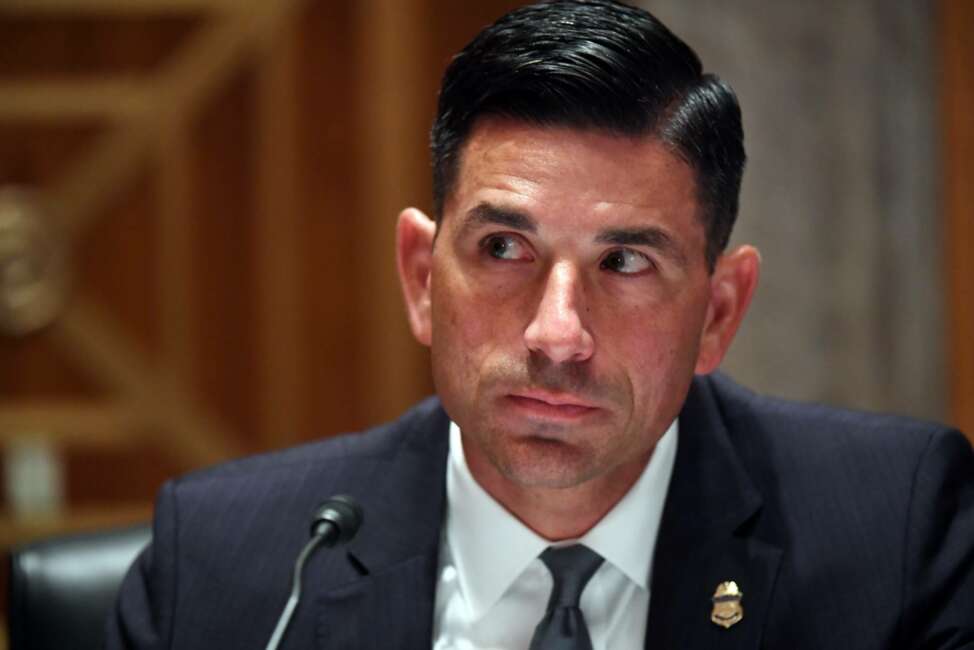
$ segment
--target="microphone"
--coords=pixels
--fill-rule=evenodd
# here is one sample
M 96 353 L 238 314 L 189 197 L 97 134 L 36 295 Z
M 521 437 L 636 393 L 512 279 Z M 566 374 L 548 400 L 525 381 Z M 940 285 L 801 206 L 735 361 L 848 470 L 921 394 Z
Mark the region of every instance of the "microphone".
M 322 535 L 322 545 L 329 547 L 346 543 L 354 537 L 362 523 L 363 517 L 362 509 L 356 501 L 347 495 L 336 495 L 321 504 L 316 510 L 311 523 L 310 532 L 313 537 Z
M 294 566 L 291 593 L 265 650 L 276 650 L 284 636 L 288 625 L 300 599 L 303 567 L 308 559 L 319 546 L 331 547 L 346 543 L 354 537 L 363 521 L 363 512 L 358 503 L 347 495 L 337 495 L 328 499 L 315 510 L 310 526 L 311 538 L 299 554 Z

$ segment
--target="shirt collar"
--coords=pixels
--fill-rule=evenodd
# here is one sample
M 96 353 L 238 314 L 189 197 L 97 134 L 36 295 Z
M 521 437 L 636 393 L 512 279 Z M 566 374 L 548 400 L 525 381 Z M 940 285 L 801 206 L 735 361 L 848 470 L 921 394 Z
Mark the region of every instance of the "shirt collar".
M 465 461 L 461 432 L 457 424 L 450 422 L 450 448 L 447 471 L 447 508 L 446 531 L 447 541 L 462 591 L 475 619 L 482 617 L 500 598 L 529 565 L 551 543 L 532 531 L 493 499 L 474 479 Z M 657 443 L 649 463 L 630 490 L 609 513 L 578 541 L 596 551 L 642 589 L 648 589 L 650 573 L 659 525 L 676 453 L 678 422 L 674 421 Z
M 475 619 L 482 617 L 500 598 L 507 589 L 533 560 L 548 546 L 548 542 L 528 528 L 493 499 L 474 479 L 465 461 L 460 430 L 456 423 L 450 422 L 450 448 L 447 472 L 447 539 L 462 591 Z

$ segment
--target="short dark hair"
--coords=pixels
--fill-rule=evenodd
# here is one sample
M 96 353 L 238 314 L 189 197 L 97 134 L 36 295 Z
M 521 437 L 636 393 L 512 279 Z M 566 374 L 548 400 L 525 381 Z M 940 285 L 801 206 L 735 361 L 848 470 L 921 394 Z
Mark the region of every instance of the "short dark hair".
M 710 270 L 727 244 L 736 218 L 745 159 L 740 110 L 734 91 L 713 74 L 703 74 L 701 62 L 695 52 L 647 11 L 610 0 L 555 0 L 518 8 L 483 30 L 452 60 L 443 77 L 436 116 L 431 135 L 434 205 L 436 220 L 442 219 L 444 205 L 455 186 L 462 150 L 478 118 L 489 115 L 506 117 L 537 125 L 597 129 L 623 136 L 657 136 L 694 170 L 706 237 L 706 260 Z

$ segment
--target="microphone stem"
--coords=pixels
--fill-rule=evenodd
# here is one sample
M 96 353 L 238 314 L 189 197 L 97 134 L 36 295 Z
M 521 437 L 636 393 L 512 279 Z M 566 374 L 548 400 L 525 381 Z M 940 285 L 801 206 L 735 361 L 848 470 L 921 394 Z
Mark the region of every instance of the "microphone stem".
M 327 527 L 324 531 L 312 537 L 302 550 L 295 563 L 293 575 L 291 593 L 265 650 L 277 650 L 300 599 L 303 567 L 307 560 L 316 549 L 325 539 L 331 531 L 332 527 Z

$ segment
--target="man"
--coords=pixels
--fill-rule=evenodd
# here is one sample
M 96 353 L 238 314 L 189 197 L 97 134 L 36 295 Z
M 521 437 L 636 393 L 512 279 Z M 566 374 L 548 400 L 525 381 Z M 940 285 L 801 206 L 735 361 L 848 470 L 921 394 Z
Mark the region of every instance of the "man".
M 437 394 L 393 423 L 368 432 L 225 465 L 168 483 L 159 496 L 153 543 L 127 577 L 109 627 L 109 648 L 238 648 L 263 646 L 286 599 L 292 562 L 307 539 L 307 519 L 317 503 L 333 493 L 351 494 L 363 505 L 366 523 L 347 548 L 314 555 L 304 571 L 304 594 L 282 647 L 299 648 L 974 648 L 974 457 L 963 435 L 934 425 L 770 401 L 713 375 L 743 317 L 758 280 L 759 255 L 751 246 L 725 251 L 736 213 L 744 156 L 739 107 L 729 87 L 703 72 L 695 54 L 648 13 L 606 0 L 570 0 L 518 9 L 481 33 L 446 70 L 432 136 L 435 216 L 407 208 L 398 219 L 398 263 L 413 333 L 431 352 Z

